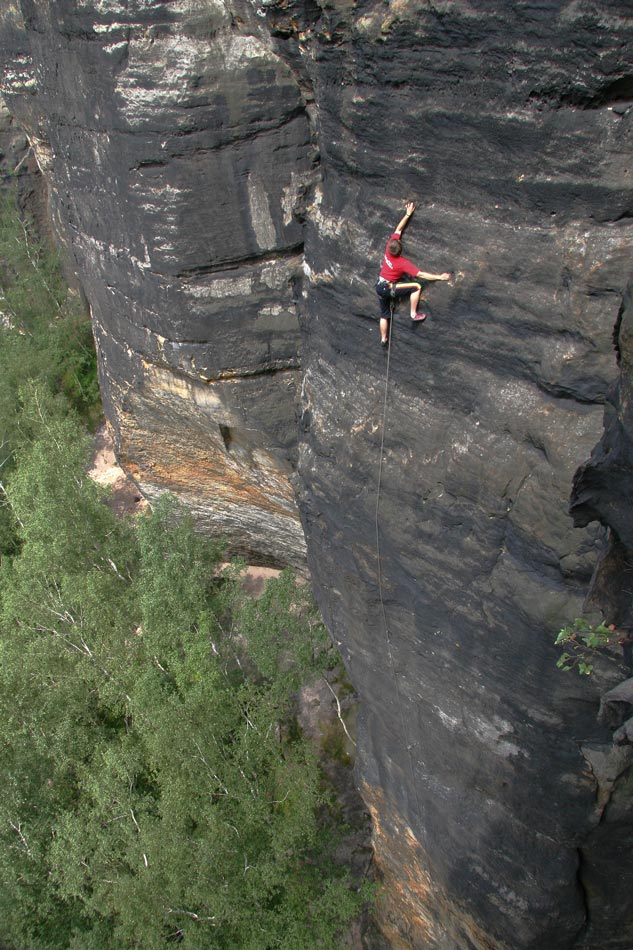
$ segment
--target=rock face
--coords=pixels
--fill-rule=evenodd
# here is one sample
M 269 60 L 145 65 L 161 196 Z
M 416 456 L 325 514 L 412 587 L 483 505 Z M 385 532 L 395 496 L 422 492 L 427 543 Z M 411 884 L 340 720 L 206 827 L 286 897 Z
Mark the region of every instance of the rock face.
M 4 94 L 35 148 L 93 312 L 107 411 L 117 433 L 119 457 L 150 498 L 169 487 L 187 498 L 206 527 L 224 532 L 263 561 L 301 563 L 304 548 L 291 483 L 300 508 L 315 593 L 362 701 L 359 780 L 374 821 L 377 862 L 386 885 L 378 910 L 390 946 L 450 950 L 629 950 L 633 942 L 630 746 L 612 746 L 610 725 L 597 721 L 600 697 L 628 675 L 617 650 L 605 657 L 590 680 L 557 671 L 553 640 L 560 626 L 579 614 L 591 580 L 619 603 L 593 599 L 622 623 L 631 610 L 621 582 L 630 547 L 631 419 L 630 321 L 633 81 L 630 3 L 374 2 L 267 0 L 227 5 L 201 0 L 170 2 L 21 2 L 3 12 Z M 406 307 L 396 311 L 388 353 L 378 345 L 374 282 L 385 242 L 409 197 L 420 203 L 405 236 L 405 253 L 428 272 L 453 271 L 453 281 L 426 290 L 431 317 L 411 326 Z M 583 465 L 575 484 L 574 527 L 566 509 L 574 472 Z M 618 371 L 611 335 L 617 322 L 621 357 Z
M 608 530 L 608 545 L 600 559 L 591 585 L 590 602 L 598 606 L 608 621 L 614 624 L 631 638 L 633 634 L 633 600 L 631 593 L 633 578 L 633 434 L 633 302 L 629 286 L 624 297 L 614 331 L 614 341 L 621 373 L 607 396 L 604 436 L 593 452 L 590 460 L 579 469 L 574 480 L 571 510 L 576 525 L 583 526 L 592 521 L 600 521 Z
M 299 332 L 294 299 L 302 270 L 303 230 L 297 216 L 315 161 L 305 101 L 288 66 L 257 33 L 232 26 L 233 14 L 222 3 L 90 3 L 12 4 L 2 13 L 6 95 L 28 133 L 40 166 L 49 181 L 55 217 L 75 260 L 92 313 L 108 416 L 116 431 L 119 458 L 150 499 L 168 488 L 182 496 L 198 515 L 201 524 L 232 539 L 234 549 L 250 552 L 269 563 L 304 563 L 305 545 L 289 480 L 295 462 Z

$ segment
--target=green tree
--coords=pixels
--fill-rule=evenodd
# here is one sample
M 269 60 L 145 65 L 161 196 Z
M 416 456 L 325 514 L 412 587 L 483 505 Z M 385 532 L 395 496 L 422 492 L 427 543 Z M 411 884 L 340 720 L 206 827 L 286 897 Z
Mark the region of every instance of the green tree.
M 128 627 L 133 613 L 129 575 L 137 555 L 131 525 L 116 520 L 102 501 L 103 493 L 85 474 L 87 439 L 77 424 L 43 393 L 36 390 L 27 392 L 19 423 L 30 439 L 18 453 L 18 463 L 12 474 L 8 496 L 19 528 L 22 553 L 12 560 L 4 557 L 0 579 L 1 614 L 0 685 L 3 732 L 2 830 L 6 847 L 1 849 L 5 933 L 25 934 L 25 944 L 62 946 L 70 912 L 51 885 L 48 858 L 55 816 L 75 799 L 78 768 L 89 759 L 99 734 L 109 734 L 122 706 L 114 673 L 117 663 L 128 661 L 113 632 Z
M 0 856 L 3 888 L 0 905 L 5 932 L 18 948 L 160 948 L 175 940 L 190 948 L 245 950 L 332 948 L 339 927 L 357 911 L 363 895 L 353 893 L 328 856 L 327 827 L 319 818 L 325 799 L 320 772 L 312 751 L 293 725 L 294 668 L 322 667 L 328 644 L 313 616 L 303 637 L 299 621 L 309 613 L 305 592 L 284 576 L 269 599 L 272 648 L 266 648 L 266 602 L 255 610 L 243 601 L 238 568 L 220 569 L 222 547 L 196 534 L 182 512 L 167 498 L 135 525 L 115 518 L 103 503 L 103 492 L 85 476 L 85 445 L 75 422 L 52 412 L 38 391 L 26 396 L 23 417 L 32 441 L 21 449 L 6 492 L 20 529 L 21 553 L 3 563 L 0 623 L 0 710 L 6 763 L 0 786 Z
M 19 426 L 20 412 L 19 389 L 25 381 L 35 381 L 76 411 L 87 421 L 95 421 L 100 412 L 95 353 L 89 318 L 77 295 L 70 292 L 62 276 L 57 256 L 36 239 L 32 225 L 20 215 L 14 194 L 5 194 L 0 197 L 0 482 L 4 483 L 13 463 L 13 453 L 25 438 Z M 15 548 L 15 525 L 6 506 L 0 507 L 0 555 Z

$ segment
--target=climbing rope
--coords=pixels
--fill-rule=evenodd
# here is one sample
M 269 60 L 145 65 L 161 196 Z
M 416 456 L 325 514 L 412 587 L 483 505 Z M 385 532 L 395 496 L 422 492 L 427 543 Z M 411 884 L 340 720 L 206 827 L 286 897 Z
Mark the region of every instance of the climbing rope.
M 390 645 L 390 635 L 388 627 L 383 597 L 379 521 L 379 508 L 381 489 L 386 419 L 390 372 L 390 358 L 394 319 L 395 301 L 391 298 L 390 305 L 390 315 L 387 357 L 386 377 L 381 430 L 380 458 L 379 463 L 375 518 L 375 527 L 377 562 L 377 568 L 378 588 L 386 640 Z
M 406 722 L 403 711 L 403 704 L 395 668 L 391 646 L 391 636 L 388 625 L 384 601 L 380 541 L 379 510 L 381 491 L 383 460 L 390 375 L 390 355 L 394 324 L 395 301 L 391 299 L 390 304 L 390 313 L 389 332 L 387 352 L 387 362 L 381 433 L 380 455 L 375 514 L 375 527 L 378 589 L 390 669 L 396 692 L 396 701 L 401 723 L 401 731 L 406 744 L 410 775 L 415 801 L 417 816 L 421 819 L 421 813 L 411 752 L 411 746 L 407 740 Z

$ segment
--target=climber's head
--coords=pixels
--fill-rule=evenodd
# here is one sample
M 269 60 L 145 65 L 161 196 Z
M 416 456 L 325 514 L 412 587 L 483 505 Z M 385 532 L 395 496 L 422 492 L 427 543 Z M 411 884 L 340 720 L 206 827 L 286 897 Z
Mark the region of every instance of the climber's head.
M 400 240 L 394 239 L 388 243 L 388 251 L 391 255 L 395 257 L 399 256 L 402 252 L 402 246 Z

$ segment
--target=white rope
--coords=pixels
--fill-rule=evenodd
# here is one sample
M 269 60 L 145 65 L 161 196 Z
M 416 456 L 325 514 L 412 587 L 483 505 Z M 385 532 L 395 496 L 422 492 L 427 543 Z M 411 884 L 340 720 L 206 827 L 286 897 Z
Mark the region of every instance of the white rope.
M 393 659 L 391 644 L 391 636 L 388 625 L 383 595 L 382 570 L 380 543 L 379 515 L 386 421 L 390 374 L 390 360 L 391 346 L 394 324 L 394 315 L 395 303 L 393 298 L 390 302 L 391 317 L 389 324 L 389 331 L 385 388 L 382 419 L 380 453 L 375 515 L 375 524 L 377 567 L 378 590 L 381 607 L 385 638 L 390 668 L 396 691 L 396 700 L 400 717 L 402 735 L 405 740 L 407 751 L 411 782 L 416 804 L 417 817 L 421 818 L 421 811 L 418 797 L 410 745 L 407 740 L 406 722 L 403 711 L 403 705 Z
M 393 329 L 395 304 L 393 298 L 390 302 L 391 319 L 389 323 L 389 329 L 386 376 L 381 432 L 380 457 L 379 463 L 377 493 L 376 499 L 375 522 L 378 587 L 386 639 L 389 645 L 390 639 L 383 597 L 382 584 L 382 574 L 379 527 L 379 508 L 381 489 L 382 474 L 387 406 L 390 372 L 390 358 Z

